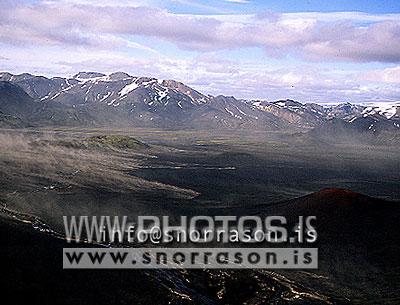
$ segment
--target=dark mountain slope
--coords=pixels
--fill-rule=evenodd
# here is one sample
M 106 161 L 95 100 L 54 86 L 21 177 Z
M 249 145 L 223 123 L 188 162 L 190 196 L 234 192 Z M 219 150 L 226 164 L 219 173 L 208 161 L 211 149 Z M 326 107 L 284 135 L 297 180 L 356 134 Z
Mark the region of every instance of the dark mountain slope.
M 0 266 L 2 271 L 0 282 L 3 293 L 3 304 L 121 304 L 125 303 L 144 304 L 166 304 L 169 299 L 169 291 L 154 281 L 142 271 L 123 270 L 119 271 L 111 270 L 80 270 L 62 270 L 62 248 L 72 247 L 63 240 L 48 235 L 39 233 L 29 225 L 17 222 L 10 217 L 0 214 L 0 237 L 2 241 Z
M 254 106 L 261 110 L 271 114 L 285 121 L 289 124 L 299 127 L 304 128 L 308 128 L 320 125 L 325 119 L 327 114 L 322 106 L 315 104 L 310 103 L 308 104 L 304 104 L 291 100 L 280 100 L 282 101 L 270 102 L 263 101 L 253 102 Z
M 50 101 L 43 101 L 43 102 L 35 100 L 30 96 L 19 86 L 7 81 L 0 81 L 0 122 L 3 127 L 25 127 L 29 126 L 74 125 L 85 126 L 94 124 L 95 120 L 89 112 L 84 108 L 74 107 Z
M 294 226 L 297 222 L 299 216 L 316 216 L 316 228 L 318 235 L 318 239 L 316 243 L 307 246 L 319 248 L 319 267 L 317 272 L 318 276 L 314 283 L 306 278 L 308 284 L 320 286 L 336 295 L 345 296 L 355 303 L 370 304 L 398 304 L 400 287 L 400 265 L 398 259 L 398 254 L 400 250 L 400 203 L 387 201 L 370 197 L 344 189 L 326 189 L 319 192 L 277 204 L 274 209 L 274 215 L 287 215 L 289 223 Z
M 31 97 L 20 87 L 9 82 L 0 81 L 0 110 L 4 115 L 8 115 L 24 119 L 28 117 L 30 113 L 35 111 L 37 109 L 37 105 Z
M 35 99 L 41 99 L 48 95 L 52 92 L 57 92 L 69 86 L 70 83 L 77 83 L 77 81 L 72 79 L 66 79 L 58 77 L 52 78 L 50 79 L 43 76 L 38 76 L 27 73 L 24 73 L 19 75 L 15 75 L 8 73 L 2 73 L 0 76 L 0 81 L 8 81 L 13 83 L 19 86 L 30 96 Z
M 383 243 L 385 244 L 389 241 L 400 241 L 400 203 L 387 201 L 367 196 L 344 189 L 326 189 L 307 196 L 292 200 L 281 204 L 279 208 L 284 214 L 292 217 L 298 215 L 317 215 L 318 231 L 320 239 L 330 243 L 346 243 L 368 245 Z
M 346 142 L 353 143 L 373 144 L 392 145 L 392 144 L 396 145 L 400 143 L 400 126 L 396 120 L 381 117 L 373 116 L 369 117 L 364 117 L 356 118 L 350 121 L 346 121 L 341 119 L 332 119 L 327 121 L 321 125 L 316 127 L 307 133 L 308 138 L 314 141 L 319 140 L 323 142 L 346 143 Z

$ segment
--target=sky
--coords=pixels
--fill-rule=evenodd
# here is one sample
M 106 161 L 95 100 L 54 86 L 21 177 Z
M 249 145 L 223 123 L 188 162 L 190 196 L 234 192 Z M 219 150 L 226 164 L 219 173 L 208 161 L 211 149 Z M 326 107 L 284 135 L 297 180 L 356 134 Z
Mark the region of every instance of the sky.
M 94 71 L 106 73 L 123 71 L 135 76 L 148 76 L 164 79 L 174 79 L 185 83 L 203 93 L 215 95 L 222 94 L 247 99 L 275 100 L 288 98 L 304 102 L 332 103 L 349 102 L 400 101 L 400 0 L 332 0 L 328 1 L 306 0 L 217 0 L 213 1 L 187 0 L 25 0 L 16 1 L 0 0 L 0 70 L 17 74 L 25 72 L 47 76 L 71 76 L 80 71 Z

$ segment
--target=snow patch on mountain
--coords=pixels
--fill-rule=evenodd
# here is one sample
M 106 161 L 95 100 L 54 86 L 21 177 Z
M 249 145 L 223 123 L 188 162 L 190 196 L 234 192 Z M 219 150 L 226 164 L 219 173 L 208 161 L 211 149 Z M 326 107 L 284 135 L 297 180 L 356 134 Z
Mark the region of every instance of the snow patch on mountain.
M 128 94 L 132 91 L 138 88 L 139 86 L 138 82 L 137 84 L 137 79 L 133 79 L 135 80 L 131 83 L 122 88 L 118 93 L 118 95 L 123 96 Z
M 370 102 L 366 103 L 362 103 L 366 108 L 362 111 L 363 116 L 367 116 L 377 114 L 384 116 L 389 119 L 395 115 L 398 107 L 400 107 L 400 102 Z

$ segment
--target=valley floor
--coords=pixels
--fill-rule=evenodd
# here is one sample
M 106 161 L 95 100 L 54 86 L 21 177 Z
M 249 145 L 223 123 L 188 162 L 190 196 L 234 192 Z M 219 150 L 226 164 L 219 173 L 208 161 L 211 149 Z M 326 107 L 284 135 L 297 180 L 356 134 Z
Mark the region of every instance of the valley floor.
M 5 209 L 18 213 L 38 217 L 56 232 L 63 232 L 62 215 L 172 215 L 265 215 L 277 204 L 328 188 L 347 189 L 389 202 L 400 200 L 400 155 L 397 147 L 359 144 L 339 144 L 315 141 L 304 135 L 281 132 L 171 131 L 152 129 L 111 129 L 46 128 L 40 129 L 0 129 L 0 202 Z M 10 273 L 2 279 L 2 286 L 15 295 L 27 293 L 38 297 L 38 292 L 48 294 L 48 304 L 103 304 L 123 304 L 131 302 L 139 304 L 240 304 L 337 304 L 364 303 L 373 299 L 394 304 L 399 300 L 398 287 L 394 284 L 385 291 L 382 285 L 398 278 L 394 273 L 387 272 L 387 266 L 382 266 L 358 252 L 346 261 L 346 256 L 354 250 L 347 243 L 340 252 L 335 240 L 331 246 L 321 245 L 326 253 L 320 271 L 314 273 L 296 272 L 190 272 L 186 274 L 175 271 L 165 273 L 121 271 L 96 271 L 96 280 L 91 282 L 92 274 L 88 271 L 63 271 L 61 265 L 62 240 L 37 232 L 11 215 L 3 213 L 0 220 L 0 232 L 4 246 L 2 250 L 3 264 L 14 263 L 4 270 Z M 398 228 L 398 205 L 388 204 L 388 209 L 380 210 L 379 215 L 394 222 L 394 229 Z M 384 248 L 399 249 L 399 244 L 389 239 Z M 341 196 L 333 200 L 330 193 L 322 199 L 336 205 Z M 366 271 L 354 278 L 354 273 L 361 265 Z M 356 204 L 362 202 L 379 201 L 362 197 Z M 300 199 L 293 204 L 293 210 L 304 201 Z M 348 264 L 345 274 L 339 264 Z M 360 226 L 369 225 L 358 219 Z M 375 244 L 365 244 L 367 249 Z M 93 286 L 87 286 L 89 280 Z

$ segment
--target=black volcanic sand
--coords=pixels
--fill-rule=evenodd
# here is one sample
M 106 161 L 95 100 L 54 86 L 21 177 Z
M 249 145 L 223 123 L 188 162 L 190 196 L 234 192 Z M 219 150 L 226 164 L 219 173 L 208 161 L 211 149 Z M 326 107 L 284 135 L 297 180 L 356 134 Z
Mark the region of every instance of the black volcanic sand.
M 2 304 L 17 304 L 21 303 L 40 304 L 155 304 L 241 304 L 248 302 L 255 304 L 329 304 L 333 302 L 339 304 L 343 302 L 314 292 L 283 278 L 250 270 L 236 271 L 217 270 L 207 271 L 148 270 L 62 270 L 62 248 L 72 246 L 61 239 L 35 231 L 29 225 L 18 222 L 8 215 L 0 215 L 0 237 L 3 242 L 1 249 L 1 265 L 2 275 L 0 279 L 3 300 Z
M 278 215 L 287 215 L 290 226 L 294 225 L 297 215 L 317 215 L 319 240 L 314 246 L 319 248 L 319 269 L 308 271 L 271 271 L 266 270 L 220 271 L 186 271 L 170 270 L 166 271 L 102 270 L 62 270 L 61 252 L 63 247 L 72 246 L 56 236 L 40 233 L 27 224 L 19 222 L 20 214 L 5 213 L 0 219 L 0 235 L 4 245 L 1 250 L 3 276 L 1 286 L 5 288 L 6 295 L 46 304 L 74 304 L 78 303 L 93 304 L 123 304 L 131 302 L 142 304 L 242 304 L 246 302 L 253 304 L 373 304 L 397 304 L 399 299 L 399 273 L 398 252 L 400 204 L 376 199 L 341 189 L 329 189 L 304 197 L 275 204 L 273 208 Z
M 400 200 L 400 157 L 398 147 L 333 144 L 306 142 L 304 138 L 280 133 L 256 133 L 252 134 L 181 131 L 76 129 L 40 130 L 3 130 L 0 134 L 0 204 L 12 210 L 40 217 L 42 221 L 57 231 L 63 232 L 62 215 L 169 215 L 175 217 L 182 215 L 263 215 L 280 214 L 292 216 L 309 214 L 318 216 L 320 267 L 316 272 L 294 271 L 187 272 L 171 271 L 62 271 L 62 248 L 66 244 L 60 239 L 34 231 L 31 225 L 15 221 L 8 216 L 0 217 L 2 271 L 1 284 L 6 296 L 11 296 L 18 303 L 17 298 L 25 298 L 29 303 L 52 304 L 307 304 L 349 304 L 399 304 L 399 206 L 387 200 Z M 329 187 L 344 188 L 386 200 L 375 199 L 342 190 L 319 192 L 310 196 L 300 197 Z M 102 141 L 93 142 L 99 135 Z M 123 135 L 134 139 L 119 138 Z
M 68 246 L 63 240 L 33 231 L 31 226 L 19 223 L 3 216 L 0 219 L 0 237 L 2 241 L 1 254 L 1 268 L 2 274 L 0 278 L 2 290 L 2 304 L 126 304 L 130 303 L 139 304 L 167 304 L 159 301 L 164 299 L 167 292 L 156 282 L 150 280 L 144 276 L 143 272 L 132 272 L 128 270 L 117 271 L 99 270 L 82 270 L 78 271 L 62 269 L 62 248 Z

